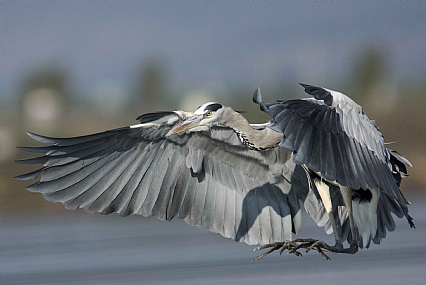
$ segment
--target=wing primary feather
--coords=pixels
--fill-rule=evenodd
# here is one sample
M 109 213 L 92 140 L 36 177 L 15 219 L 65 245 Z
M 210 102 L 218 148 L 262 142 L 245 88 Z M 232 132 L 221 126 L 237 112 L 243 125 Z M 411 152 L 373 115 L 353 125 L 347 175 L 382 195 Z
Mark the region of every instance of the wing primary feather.
M 292 117 L 288 122 L 283 131 L 281 130 L 275 130 L 278 131 L 282 131 L 284 135 L 284 138 L 288 138 L 288 137 L 295 129 L 298 125 L 300 121 L 300 118 L 296 117 Z
M 315 128 L 311 128 L 312 132 L 310 136 L 309 145 L 307 146 L 306 163 L 304 164 L 309 165 L 309 166 L 313 171 L 320 172 L 322 169 L 322 161 L 323 157 L 321 155 L 321 139 L 320 134 L 322 133 Z
M 202 220 L 204 209 L 205 211 L 205 204 L 207 192 L 207 187 L 208 189 L 210 179 L 208 178 L 201 182 L 197 188 L 192 206 L 191 208 L 190 215 L 191 224 L 194 225 L 201 227 Z
M 343 183 L 340 184 L 349 186 L 355 189 L 358 189 L 359 187 L 357 184 L 356 179 L 351 179 L 351 175 L 352 171 L 349 167 L 349 163 L 348 161 L 351 154 L 348 150 L 344 140 L 343 134 L 341 133 L 337 133 L 335 137 L 336 142 L 338 147 L 338 153 L 340 154 L 339 161 L 341 162 L 342 182 Z
M 104 214 L 108 214 L 113 212 L 117 212 L 118 214 L 122 216 L 130 214 L 130 211 L 126 211 L 130 201 L 135 191 L 139 185 L 145 174 L 148 167 L 147 159 L 148 161 L 149 159 L 150 152 L 142 152 L 134 162 L 137 167 L 138 168 L 134 171 L 129 180 L 123 188 L 108 206 L 101 212 Z
M 324 173 L 320 173 L 324 176 L 324 178 L 330 181 L 334 181 L 336 180 L 335 159 L 334 160 L 335 153 L 333 150 L 333 146 L 331 140 L 331 133 L 322 130 L 321 134 L 322 138 L 321 143 L 322 141 L 321 148 L 321 165 L 323 170 L 324 168 Z
M 187 218 L 190 212 L 195 194 L 196 187 L 196 183 L 198 183 L 197 179 L 196 174 L 191 171 L 190 174 L 188 182 L 189 182 L 185 196 L 182 203 L 178 216 L 181 218 Z
M 280 197 L 280 192 L 282 196 L 282 192 L 279 190 L 277 190 L 277 187 L 267 183 L 263 187 L 267 196 L 269 214 L 271 231 L 269 237 L 268 243 L 278 240 L 282 240 L 281 231 L 282 233 L 281 222 L 281 210 L 279 205 L 282 200 Z
M 353 163 L 352 167 L 356 177 L 359 187 L 359 188 L 366 189 L 368 188 L 368 184 L 365 178 L 366 175 L 364 170 L 365 170 L 361 162 L 361 158 L 358 152 L 356 145 L 357 144 L 354 140 L 354 139 L 347 136 L 345 136 L 347 140 L 348 149 L 351 151 L 351 163 Z
M 227 172 L 229 179 L 230 185 L 227 187 L 231 190 L 235 192 L 238 191 L 238 188 L 235 176 L 236 175 L 234 169 L 235 166 L 228 166 L 227 168 Z
M 35 140 L 43 143 L 47 143 L 56 145 L 61 146 L 68 146 L 72 145 L 79 144 L 95 140 L 101 138 L 103 138 L 114 135 L 120 132 L 120 131 L 128 129 L 127 127 L 124 128 L 116 129 L 99 133 L 82 136 L 67 138 L 56 138 L 44 136 L 29 132 L 27 132 L 28 135 Z
M 173 203 L 170 211 L 174 213 L 176 212 L 178 214 L 178 218 L 184 218 L 187 216 L 182 216 L 181 212 L 181 208 L 188 190 L 190 191 L 189 187 L 191 178 L 191 173 L 188 171 L 183 171 L 177 182 L 176 187 L 178 189 L 180 189 L 180 191 L 175 191 L 173 199 Z
M 287 125 L 288 122 L 294 115 L 290 110 L 286 109 L 280 109 L 279 113 L 274 117 L 274 122 L 275 124 L 279 124 L 283 123 L 284 124 L 283 126 Z
M 212 231 L 223 235 L 223 225 L 224 221 L 225 205 L 225 192 L 229 186 L 223 185 L 220 188 L 216 189 L 215 203 L 214 218 L 213 217 Z M 224 164 L 220 165 L 221 171 L 223 174 L 227 172 L 224 168 Z
M 302 139 L 298 143 L 296 156 L 295 154 L 295 162 L 299 162 L 301 163 L 297 163 L 301 165 L 304 164 L 308 164 L 309 160 L 309 153 L 311 150 L 310 148 L 311 144 L 313 128 L 310 125 L 306 125 L 302 131 L 303 133 L 303 138 L 301 134 Z M 319 171 L 321 169 L 312 169 L 315 171 Z M 312 168 L 314 166 L 310 165 L 311 169 Z
M 24 151 L 32 153 L 42 153 L 47 154 L 51 151 L 56 150 L 61 148 L 61 147 L 53 145 L 48 145 L 50 146 L 33 147 L 29 147 L 17 146 L 18 149 Z
M 107 189 L 100 193 L 99 197 L 93 196 L 94 201 L 87 206 L 86 211 L 94 213 L 95 212 L 101 212 L 105 211 L 105 209 L 109 207 L 113 201 L 119 194 L 134 174 L 134 173 L 141 162 L 142 158 L 137 152 L 133 151 L 133 155 L 129 154 L 129 157 L 131 160 L 127 167 L 124 170 Z
M 16 176 L 13 178 L 20 180 L 31 180 L 35 179 L 48 168 L 44 167 L 43 167 L 41 168 L 31 172 Z
M 243 207 L 246 217 L 246 223 L 247 232 L 245 241 L 249 244 L 255 244 L 259 243 L 260 239 L 259 223 L 258 218 L 258 214 L 259 214 L 257 210 L 258 208 L 256 200 L 257 198 L 255 191 L 251 192 L 251 191 L 245 196 L 245 200 L 246 204 Z
M 361 165 L 365 175 L 363 177 L 368 185 L 363 189 L 366 189 L 370 187 L 374 187 L 376 184 L 373 179 L 371 174 L 373 170 L 372 169 L 370 164 L 369 163 L 369 156 L 366 156 L 364 150 L 366 149 L 362 145 L 357 142 L 354 143 L 354 144 L 356 148 Z
M 165 188 L 162 194 L 161 189 L 162 182 L 165 178 L 165 175 L 168 169 L 170 156 L 172 155 L 172 151 L 170 145 L 166 144 L 160 148 L 161 150 L 161 154 L 157 153 L 155 159 L 156 163 L 152 166 L 153 176 L 151 183 L 147 185 L 148 188 L 146 197 L 141 209 L 143 216 L 156 216 L 161 208 L 167 196 L 167 192 Z M 157 210 L 154 214 L 153 211 L 154 207 L 158 200 L 160 200 L 160 206 L 155 210 Z
M 243 232 L 247 232 L 247 228 L 245 228 L 246 223 L 243 219 L 242 212 L 243 201 L 243 197 L 241 194 L 237 193 L 235 195 L 235 204 L 234 202 L 235 208 L 234 210 L 235 214 L 235 219 L 234 230 L 235 236 L 232 238 L 237 241 L 244 241 L 240 239 L 242 238 L 237 236 L 240 231 Z
M 55 202 L 62 201 L 66 207 L 70 200 L 74 200 L 74 199 L 98 184 L 98 186 L 94 188 L 94 192 L 101 191 L 102 187 L 114 180 L 114 172 L 119 173 L 122 169 L 117 165 L 127 165 L 129 160 L 128 156 L 120 155 L 103 165 L 94 171 L 90 171 L 87 176 L 79 179 L 77 172 L 77 180 L 70 183 L 72 184 L 60 185 L 63 179 L 59 179 L 55 181 L 45 182 L 43 186 L 44 189 L 50 189 L 50 191 L 44 192 L 44 197 L 49 201 Z M 80 202 L 88 201 L 83 198 Z M 90 191 L 87 195 L 91 194 Z M 111 176 L 108 174 L 112 173 Z
M 169 221 L 173 219 L 178 213 L 177 209 L 173 207 L 176 200 L 175 197 L 181 190 L 181 189 L 177 187 L 178 182 L 183 173 L 183 172 L 187 171 L 185 168 L 185 164 L 184 159 L 180 156 L 175 159 L 179 161 L 172 164 L 171 164 L 175 169 L 172 174 L 171 174 L 174 178 L 169 186 L 170 192 L 170 196 L 168 199 L 167 207 L 165 210 L 165 219 Z
M 224 236 L 229 238 L 235 236 L 235 222 L 236 224 L 235 217 L 235 196 L 239 194 L 236 193 L 236 189 L 230 190 L 232 189 L 226 189 L 225 192 L 225 206 L 224 217 L 223 226 Z
M 207 229 L 209 230 L 212 228 L 214 216 L 215 208 L 215 200 L 218 183 L 212 179 L 209 179 L 209 181 L 208 186 L 206 190 L 206 194 L 204 204 L 204 210 L 202 214 L 202 218 L 201 223 L 203 229 Z
M 283 146 L 287 148 L 292 150 L 296 150 L 294 143 L 295 143 L 297 132 L 300 127 L 300 124 L 303 124 L 299 118 L 297 122 L 297 123 L 291 130 L 291 131 L 288 132 L 286 131 L 291 129 L 286 129 L 284 135 L 285 139 L 282 140 L 282 142 L 284 142 Z
M 44 167 L 44 169 L 41 177 L 40 182 L 48 182 L 60 179 L 67 179 L 65 178 L 71 176 L 75 173 L 87 167 L 91 167 L 95 163 L 101 160 L 109 159 L 113 156 L 119 155 L 119 152 L 113 152 L 109 155 L 101 156 L 88 159 L 81 159 L 64 165 Z
M 35 192 L 48 193 L 59 191 L 67 188 L 80 182 L 88 177 L 92 175 L 96 175 L 93 182 L 97 182 L 96 178 L 100 179 L 101 178 L 98 174 L 99 172 L 111 170 L 114 165 L 110 163 L 119 157 L 121 154 L 116 152 L 109 155 L 75 171 L 75 172 L 70 173 L 65 176 L 56 178 L 55 180 L 44 181 L 43 176 L 39 185 L 43 186 L 44 190 L 40 187 L 36 188 L 32 188 L 28 187 L 27 190 L 31 192 Z M 84 161 L 81 162 L 84 163 Z
M 229 168 L 225 163 L 221 162 L 220 163 L 218 168 L 220 169 L 221 176 L 223 180 L 223 186 L 228 188 L 232 188 L 232 185 L 230 176 L 228 170 L 229 172 Z
M 114 153 L 119 154 L 119 152 L 115 152 L 120 149 L 120 144 L 108 144 L 99 149 L 95 145 L 92 153 L 87 156 L 83 156 L 78 160 L 59 165 L 46 167 L 44 172 L 40 181 L 42 182 L 55 180 L 69 175 L 82 169 L 108 156 Z
M 159 166 L 162 168 L 164 164 L 166 170 L 164 176 L 163 176 L 158 176 L 158 184 L 160 189 L 155 203 L 151 211 L 151 216 L 157 217 L 161 220 L 166 220 L 166 210 L 168 207 L 171 198 L 172 200 L 174 187 L 177 181 L 179 175 L 181 171 L 182 166 L 179 162 L 180 157 L 179 153 L 174 151 L 173 145 L 168 144 L 166 152 L 167 152 L 166 156 L 162 158 L 163 164 Z
M 123 214 L 124 215 L 134 214 L 138 214 L 143 215 L 140 211 L 145 200 L 148 192 L 149 186 L 150 185 L 154 175 L 154 170 L 156 162 L 155 163 L 156 154 L 155 150 L 149 150 L 146 161 L 145 160 L 143 171 L 140 172 L 143 173 L 142 178 L 139 183 L 137 187 L 133 192 L 129 202 L 127 208 Z M 160 146 L 158 145 L 155 147 L 157 148 Z
M 258 243 L 265 244 L 269 243 L 269 240 L 271 236 L 271 222 L 269 216 L 269 211 L 268 207 L 269 205 L 268 200 L 263 198 L 259 195 L 256 200 L 257 204 L 258 216 L 257 220 L 259 221 L 259 239 Z M 261 189 L 257 189 L 256 192 L 262 191 Z
M 101 148 L 92 147 L 85 149 L 80 150 L 73 153 L 73 156 L 65 155 L 61 155 L 52 157 L 48 156 L 44 156 L 23 160 L 15 161 L 22 164 L 42 164 L 45 166 L 56 166 L 63 165 L 79 160 L 83 158 L 87 158 L 95 154 L 102 153 L 102 151 L 107 151 L 108 153 L 112 152 L 110 148 L 111 144 L 104 143 Z M 115 149 L 118 149 L 118 146 L 114 146 Z
M 338 138 L 335 136 L 331 135 L 330 138 L 332 148 L 331 149 L 333 152 L 335 168 L 335 180 L 341 184 L 347 186 L 348 182 L 345 175 L 345 170 L 344 159 L 342 151 Z

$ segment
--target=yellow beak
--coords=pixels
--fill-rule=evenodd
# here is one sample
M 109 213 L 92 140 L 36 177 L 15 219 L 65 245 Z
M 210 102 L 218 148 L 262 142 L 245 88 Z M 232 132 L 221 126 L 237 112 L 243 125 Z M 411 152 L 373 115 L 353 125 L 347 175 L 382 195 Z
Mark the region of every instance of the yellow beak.
M 194 115 L 189 118 L 179 123 L 172 128 L 166 135 L 167 136 L 180 133 L 186 131 L 195 127 L 199 126 L 200 122 L 201 122 L 202 116 L 200 115 Z

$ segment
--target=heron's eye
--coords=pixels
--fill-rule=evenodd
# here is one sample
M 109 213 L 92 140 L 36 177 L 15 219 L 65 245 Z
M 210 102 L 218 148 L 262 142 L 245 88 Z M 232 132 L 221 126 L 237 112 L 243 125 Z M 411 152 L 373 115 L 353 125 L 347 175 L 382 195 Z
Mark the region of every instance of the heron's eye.
M 205 114 L 207 116 L 211 116 L 212 115 L 212 111 L 208 110 Z

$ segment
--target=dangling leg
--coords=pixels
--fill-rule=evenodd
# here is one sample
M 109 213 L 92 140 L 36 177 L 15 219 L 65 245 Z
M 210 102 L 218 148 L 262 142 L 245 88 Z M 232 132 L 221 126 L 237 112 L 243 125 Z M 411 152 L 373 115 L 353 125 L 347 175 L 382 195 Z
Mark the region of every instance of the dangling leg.
M 335 239 L 335 247 L 341 249 L 343 249 L 343 244 L 338 233 L 337 225 L 335 219 L 332 207 L 332 203 L 329 186 L 326 184 L 320 181 L 315 181 L 315 185 L 317 188 L 319 194 L 323 203 L 325 209 L 329 217 L 330 223 L 331 223 Z
M 331 246 L 321 240 L 311 239 L 297 239 L 293 241 L 275 242 L 277 243 L 268 244 L 257 248 L 254 250 L 260 250 L 268 248 L 271 249 L 253 259 L 258 260 L 271 253 L 274 251 L 279 250 L 279 255 L 285 250 L 289 250 L 289 252 L 298 256 L 302 256 L 298 250 L 301 248 L 305 248 L 307 252 L 312 249 L 316 250 L 324 259 L 329 260 L 331 259 L 323 252 L 326 251 L 336 253 L 344 253 L 353 254 L 358 251 L 358 247 L 355 236 L 354 225 L 352 211 L 352 203 L 351 188 L 339 185 L 340 190 L 345 204 L 348 209 L 352 238 L 352 242 L 350 248 L 343 248 L 343 244 L 339 235 L 337 226 L 332 209 L 332 203 L 329 186 L 321 181 L 316 180 L 315 185 L 323 203 L 325 209 L 329 216 L 335 238 L 335 245 Z
M 325 250 L 335 253 L 342 253 L 355 254 L 358 250 L 358 245 L 356 239 L 355 233 L 355 229 L 353 217 L 352 200 L 352 192 L 350 187 L 339 185 L 339 189 L 348 212 L 348 218 L 349 218 L 352 240 L 350 247 L 345 249 L 338 233 L 337 225 L 332 210 L 332 201 L 330 195 L 329 186 L 324 183 L 316 182 L 315 184 L 317 188 L 329 217 L 333 230 L 335 238 L 335 246 L 329 246 L 324 242 L 319 240 L 307 249 L 307 253 L 311 248 L 319 247 L 318 246 Z M 329 204 L 325 202 L 329 200 Z
M 339 184 L 339 188 L 343 198 L 346 207 L 348 211 L 348 213 L 352 238 L 352 241 L 348 250 L 348 253 L 353 254 L 357 252 L 358 251 L 358 247 L 357 240 L 355 234 L 355 228 L 353 216 L 352 197 L 352 190 L 349 188 L 351 187 L 343 186 Z

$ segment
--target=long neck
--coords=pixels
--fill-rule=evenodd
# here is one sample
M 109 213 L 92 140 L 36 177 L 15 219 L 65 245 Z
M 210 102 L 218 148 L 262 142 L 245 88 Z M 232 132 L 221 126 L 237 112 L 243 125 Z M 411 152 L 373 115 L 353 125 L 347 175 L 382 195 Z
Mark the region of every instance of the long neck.
M 282 140 L 283 136 L 281 133 L 276 132 L 271 129 L 267 128 L 260 130 L 253 129 L 245 118 L 240 114 L 234 111 L 229 112 L 226 120 L 226 125 L 232 128 L 240 137 L 246 145 L 252 148 L 257 149 L 266 149 L 275 147 Z

